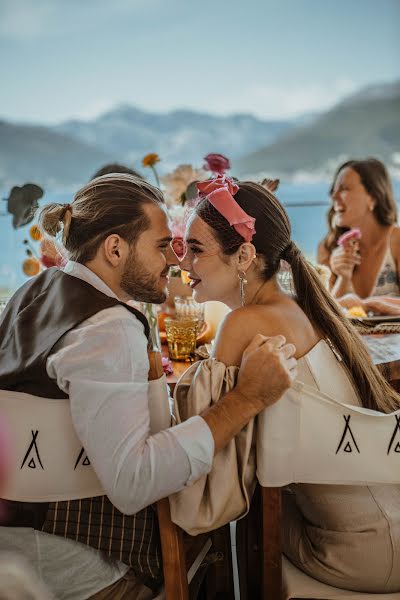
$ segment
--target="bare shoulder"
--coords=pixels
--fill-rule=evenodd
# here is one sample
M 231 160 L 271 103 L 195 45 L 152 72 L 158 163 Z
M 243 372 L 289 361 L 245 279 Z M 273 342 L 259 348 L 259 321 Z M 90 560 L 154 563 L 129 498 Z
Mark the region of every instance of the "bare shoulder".
M 215 346 L 213 354 L 215 358 L 227 365 L 240 365 L 243 352 L 256 334 L 260 333 L 266 336 L 272 336 L 280 334 L 284 335 L 287 339 L 291 337 L 288 331 L 288 325 L 281 310 L 276 305 L 252 305 L 236 309 L 227 315 L 219 328 L 217 337 L 215 341 Z

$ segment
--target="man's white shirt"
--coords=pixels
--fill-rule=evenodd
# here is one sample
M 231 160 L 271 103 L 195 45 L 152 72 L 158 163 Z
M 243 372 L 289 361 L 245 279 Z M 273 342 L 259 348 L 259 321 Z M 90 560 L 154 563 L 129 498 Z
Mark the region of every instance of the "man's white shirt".
M 206 422 L 198 415 L 179 425 L 150 436 L 150 420 L 148 404 L 148 370 L 147 341 L 142 323 L 121 304 L 98 312 L 65 335 L 54 348 L 47 362 L 47 374 L 57 381 L 58 386 L 69 395 L 72 418 L 76 432 L 110 500 L 122 512 L 133 514 L 157 500 L 183 488 L 210 471 L 214 452 L 214 441 Z M 0 549 L 6 549 L 18 547 L 30 561 L 56 596 L 61 599 L 82 600 L 118 580 L 126 572 L 127 567 L 84 545 L 30 529 L 0 527 Z M 63 272 L 87 282 L 108 296 L 116 297 L 112 290 L 93 272 L 83 265 L 69 261 Z M 81 569 L 84 562 L 89 562 L 85 569 Z

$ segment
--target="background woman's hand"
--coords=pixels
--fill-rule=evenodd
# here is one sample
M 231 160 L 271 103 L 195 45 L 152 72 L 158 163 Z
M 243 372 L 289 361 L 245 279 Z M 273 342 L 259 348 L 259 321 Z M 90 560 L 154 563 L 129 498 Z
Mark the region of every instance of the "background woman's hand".
M 391 315 L 396 316 L 400 315 L 400 299 L 398 299 L 398 303 L 392 302 L 384 297 L 371 297 L 363 300 L 364 308 L 365 312 L 373 312 L 374 314 L 385 315 Z
M 355 306 L 364 308 L 364 310 L 366 310 L 365 305 L 365 301 L 362 299 L 356 294 L 352 293 L 349 293 L 339 298 L 337 298 L 338 303 L 344 308 L 349 309 Z
M 352 278 L 355 267 L 361 263 L 361 256 L 350 247 L 346 246 L 338 246 L 331 253 L 329 264 L 331 270 L 336 276 L 341 277 L 347 280 L 351 280 Z

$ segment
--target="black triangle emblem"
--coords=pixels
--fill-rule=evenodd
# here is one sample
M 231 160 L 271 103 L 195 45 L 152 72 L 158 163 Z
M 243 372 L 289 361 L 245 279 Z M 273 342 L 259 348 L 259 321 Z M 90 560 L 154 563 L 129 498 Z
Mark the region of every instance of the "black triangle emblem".
M 37 468 L 35 457 L 42 470 L 44 470 L 43 464 L 42 464 L 37 444 L 37 439 L 39 431 L 37 430 L 35 431 L 31 430 L 32 439 L 27 451 L 22 462 L 20 469 L 23 468 L 28 459 L 30 459 L 27 465 L 29 468 L 33 469 Z
M 75 471 L 77 467 L 80 463 L 83 466 L 90 466 L 90 461 L 88 457 L 85 453 L 85 451 L 83 447 L 82 447 L 77 458 L 75 464 L 74 469 Z
M 388 446 L 387 454 L 389 454 L 395 442 L 397 436 L 400 440 L 400 415 L 395 415 L 396 424 Z M 396 441 L 398 442 L 394 448 L 394 452 L 400 454 L 400 441 Z
M 353 448 L 351 442 L 352 440 L 355 450 L 360 453 L 358 446 L 350 426 L 351 415 L 343 415 L 344 420 L 345 422 L 345 426 L 335 454 L 337 454 L 342 447 L 345 442 L 343 451 L 347 453 L 353 453 Z M 346 440 L 347 437 L 347 442 Z

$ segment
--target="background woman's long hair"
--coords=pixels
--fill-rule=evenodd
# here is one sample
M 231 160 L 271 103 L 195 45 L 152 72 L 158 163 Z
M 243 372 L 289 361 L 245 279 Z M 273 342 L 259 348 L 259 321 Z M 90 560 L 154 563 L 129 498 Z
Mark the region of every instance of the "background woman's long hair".
M 349 160 L 340 165 L 336 171 L 330 190 L 330 196 L 332 197 L 336 180 L 340 172 L 346 168 L 350 168 L 356 172 L 359 176 L 362 184 L 367 192 L 376 202 L 373 212 L 379 224 L 389 226 L 397 223 L 397 208 L 389 175 L 385 166 L 382 162 L 374 158 L 368 158 L 363 160 Z M 337 241 L 341 234 L 350 229 L 346 227 L 336 227 L 334 220 L 335 212 L 332 205 L 327 214 L 328 233 L 322 242 L 330 254 L 337 245 Z
M 337 303 L 323 285 L 314 267 L 308 263 L 303 254 L 291 240 L 291 227 L 287 213 L 274 195 L 263 187 L 252 182 L 238 182 L 240 188 L 234 198 L 245 212 L 256 219 L 256 232 L 252 241 L 258 254 L 264 258 L 265 266 L 262 275 L 266 281 L 277 273 L 280 267 L 280 261 L 283 257 L 291 266 L 296 301 L 317 330 L 331 341 L 339 352 L 357 391 L 361 402 L 364 407 L 385 412 L 389 412 L 400 407 L 400 397 L 373 364 L 365 344 L 351 323 L 343 314 Z M 214 231 L 223 253 L 234 254 L 245 240 L 231 227 L 227 228 L 227 222 L 206 199 L 198 204 L 195 211 Z

